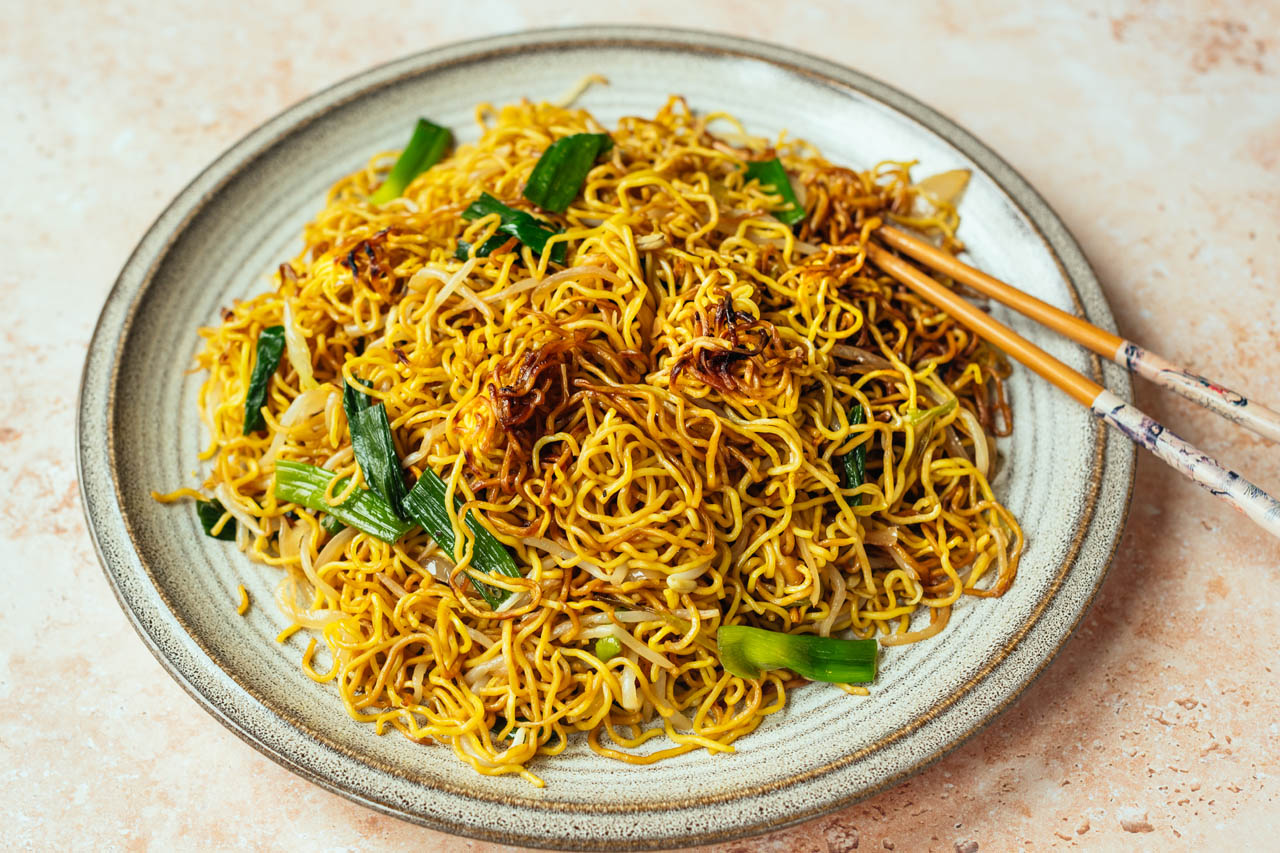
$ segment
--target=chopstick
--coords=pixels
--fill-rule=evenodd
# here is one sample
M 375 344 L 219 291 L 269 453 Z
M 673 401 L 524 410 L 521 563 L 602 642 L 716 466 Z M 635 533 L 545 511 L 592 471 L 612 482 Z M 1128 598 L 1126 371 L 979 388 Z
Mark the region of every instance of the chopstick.
M 1242 513 L 1273 535 L 1280 538 L 1280 502 L 1236 473 L 1231 471 L 1107 389 L 1058 360 L 908 263 L 877 244 L 867 245 L 867 257 L 877 267 L 943 310 L 1091 410 L 1094 415 Z
M 1184 369 L 1128 340 L 1095 326 L 968 265 L 924 241 L 891 226 L 882 226 L 876 234 L 889 246 L 1041 323 L 1132 372 L 1199 404 L 1271 441 L 1280 442 L 1280 414 L 1228 388 Z

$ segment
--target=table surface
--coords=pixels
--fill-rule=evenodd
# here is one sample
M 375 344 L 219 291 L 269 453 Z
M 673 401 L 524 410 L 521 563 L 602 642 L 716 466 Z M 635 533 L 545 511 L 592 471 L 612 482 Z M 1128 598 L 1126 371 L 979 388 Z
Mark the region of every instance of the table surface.
M 371 811 L 305 782 L 256 752 L 199 709 L 147 652 L 113 599 L 87 535 L 77 494 L 73 442 L 77 381 L 98 310 L 126 256 L 156 215 L 199 169 L 257 124 L 318 89 L 387 59 L 455 40 L 539 26 L 616 22 L 683 25 L 775 41 L 867 71 L 946 113 L 995 148 L 1038 188 L 1071 228 L 1099 273 L 1123 334 L 1196 370 L 1280 404 L 1280 365 L 1280 18 L 1278 4 L 1185 3 L 1174 13 L 1143 3 L 1000 6 L 992 3 L 908 4 L 633 2 L 620 19 L 600 3 L 477 2 L 430 9 L 425 4 L 383 3 L 351 20 L 351 2 L 227 3 L 5 3 L 0 13 L 0 152 L 0 214 L 9 247 L 0 270 L 0 294 L 14 319 L 0 337 L 0 358 L 11 377 L 0 389 L 1 570 L 7 590 L 0 612 L 0 785 L 8 843 L 45 847 L 488 850 L 494 846 L 445 836 Z M 1280 583 L 1280 545 L 1145 454 L 1139 460 L 1129 526 L 1097 603 L 1044 676 L 997 722 L 926 771 L 877 797 L 792 829 L 715 848 L 724 851 L 1175 849 L 1274 838 L 1280 829 L 1280 749 L 1277 608 L 1266 595 Z M 1280 494 L 1280 450 L 1183 401 L 1139 384 L 1138 406 Z

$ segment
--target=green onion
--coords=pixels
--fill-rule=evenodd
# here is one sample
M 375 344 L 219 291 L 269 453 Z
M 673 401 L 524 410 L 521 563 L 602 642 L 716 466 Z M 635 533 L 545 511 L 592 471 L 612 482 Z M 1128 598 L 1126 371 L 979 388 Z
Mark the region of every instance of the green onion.
M 262 330 L 257 341 L 255 362 L 246 395 L 243 434 L 247 435 L 261 428 L 265 425 L 261 410 L 265 403 L 270 379 L 277 369 L 285 344 L 284 326 L 272 326 Z
M 342 521 L 329 514 L 325 513 L 320 516 L 319 523 L 322 529 L 331 534 L 335 534 L 346 528 L 346 525 Z
M 344 381 L 343 386 L 343 406 L 349 420 L 356 414 L 368 408 L 371 402 L 363 385 Z
M 344 404 L 355 457 L 367 486 L 388 503 L 400 518 L 404 516 L 403 502 L 407 492 L 385 407 L 382 401 L 372 406 L 367 396 L 349 383 L 344 383 Z
M 412 527 L 397 517 L 392 507 L 374 492 L 358 489 L 340 505 L 330 506 L 325 499 L 326 491 L 335 478 L 332 472 L 304 463 L 288 460 L 277 460 L 274 493 L 278 500 L 297 504 L 319 512 L 326 512 L 345 524 L 390 543 L 396 541 Z M 338 494 L 349 484 L 346 477 L 334 486 L 332 494 Z
M 746 180 L 755 179 L 759 181 L 760 187 L 782 197 L 785 206 L 773 211 L 773 215 L 780 221 L 788 225 L 793 225 L 805 218 L 805 210 L 800 204 L 792 188 L 785 170 L 779 160 L 775 159 L 749 162 L 746 169 Z
M 749 679 L 759 678 L 762 672 L 774 669 L 788 669 L 809 680 L 836 683 L 857 683 L 873 681 L 875 677 L 878 645 L 874 639 L 848 640 L 810 635 L 789 634 L 740 625 L 721 626 L 716 635 L 721 661 L 727 671 L 736 676 Z
M 523 192 L 525 198 L 544 209 L 556 213 L 563 213 L 577 196 L 597 157 L 612 146 L 612 141 L 607 134 L 582 133 L 567 136 L 553 142 L 539 158 Z
M 509 237 L 501 232 L 491 237 L 478 247 L 475 252 L 475 257 L 486 257 L 509 241 Z M 454 256 L 458 260 L 465 261 L 469 259 L 472 245 L 460 239 Z
M 464 219 L 471 221 L 493 214 L 499 215 L 501 222 L 498 231 L 514 237 L 539 255 L 543 254 L 548 240 L 561 232 L 557 229 L 525 212 L 511 208 L 487 193 L 483 193 L 479 199 L 468 206 L 462 214 Z M 551 261 L 564 265 L 567 249 L 564 243 L 555 245 L 551 255 Z
M 397 160 L 383 184 L 370 197 L 370 203 L 381 205 L 401 195 L 413 179 L 439 161 L 452 140 L 451 131 L 420 117 L 410 141 Z
M 215 499 L 208 501 L 197 501 L 196 507 L 198 516 L 205 534 L 219 540 L 232 541 L 236 538 L 236 521 L 230 518 L 216 534 L 212 531 L 227 512 L 221 502 Z
M 595 654 L 601 661 L 606 662 L 615 657 L 622 652 L 621 643 L 615 637 L 609 636 L 598 638 L 594 645 Z
M 412 490 L 406 490 L 384 403 L 373 404 L 357 385 L 344 382 L 344 401 L 354 452 L 362 473 L 371 490 L 359 494 L 379 496 L 378 503 L 402 518 L 409 518 L 418 524 L 451 556 L 457 539 L 445 506 L 446 484 L 431 470 L 425 470 Z M 501 573 L 513 578 L 521 575 L 508 549 L 480 524 L 474 513 L 468 513 L 465 521 L 475 538 L 473 565 L 482 573 Z M 472 578 L 473 583 L 491 607 L 497 607 L 508 595 L 508 591 L 484 584 Z M 330 513 L 353 526 L 360 527 L 331 509 Z
M 448 555 L 453 556 L 456 538 L 445 503 L 447 485 L 433 470 L 426 469 L 404 500 L 403 505 L 408 517 L 421 526 Z M 515 578 L 521 576 L 509 549 L 480 523 L 475 512 L 471 511 L 466 514 L 465 523 L 474 536 L 474 551 L 471 564 L 482 574 L 500 574 Z M 495 608 L 509 596 L 508 590 L 489 586 L 472 577 L 472 583 L 491 607 Z M 455 495 L 455 508 L 463 503 Z
M 864 442 L 840 458 L 843 489 L 855 488 L 865 483 L 866 453 L 866 446 Z M 849 412 L 849 425 L 860 425 L 865 423 L 865 413 L 861 404 L 855 403 Z M 855 495 L 854 505 L 862 505 L 862 494 Z
M 925 410 L 913 409 L 908 412 L 907 420 L 912 426 L 928 425 L 938 417 L 948 414 L 956 408 L 958 400 L 954 397 L 937 406 Z

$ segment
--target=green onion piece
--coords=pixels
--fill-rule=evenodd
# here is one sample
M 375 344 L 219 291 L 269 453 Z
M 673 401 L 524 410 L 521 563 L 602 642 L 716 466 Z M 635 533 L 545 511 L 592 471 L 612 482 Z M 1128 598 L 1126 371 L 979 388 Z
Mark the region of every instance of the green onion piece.
M 746 172 L 746 180 L 757 179 L 762 188 L 782 197 L 785 206 L 772 212 L 776 219 L 788 225 L 793 225 L 804 219 L 806 215 L 793 190 L 785 170 L 777 158 L 769 160 L 748 162 Z
M 597 639 L 594 645 L 594 650 L 595 654 L 601 661 L 606 662 L 620 654 L 622 650 L 620 641 L 611 636 L 608 636 Z
M 404 500 L 403 505 L 408 517 L 421 526 L 450 557 L 454 552 L 456 537 L 445 503 L 447 484 L 432 470 L 426 469 Z M 521 576 L 509 549 L 480 523 L 474 511 L 468 511 L 464 522 L 475 537 L 472 564 L 476 570 L 484 574 L 500 574 L 515 578 Z M 493 609 L 501 604 L 510 594 L 507 590 L 486 585 L 472 577 L 472 584 Z M 463 503 L 455 495 L 455 508 Z
M 366 483 L 394 509 L 397 515 L 403 516 L 403 501 L 407 492 L 384 403 L 380 402 L 357 414 L 354 421 L 348 421 L 355 455 Z
M 855 488 L 865 483 L 866 455 L 866 447 L 865 442 L 840 458 L 842 478 L 842 487 L 847 488 Z M 865 413 L 861 404 L 855 403 L 849 412 L 849 424 L 854 425 L 860 425 L 865 423 Z M 854 505 L 862 505 L 862 494 L 857 494 L 854 500 Z
M 331 534 L 335 534 L 345 529 L 346 525 L 341 521 L 330 514 L 325 513 L 320 516 L 319 523 L 322 529 Z
M 371 401 L 364 389 L 363 385 L 350 383 L 344 380 L 343 397 L 343 406 L 349 421 L 357 414 L 371 406 Z
M 931 423 L 935 419 L 950 413 L 957 407 L 958 399 L 954 397 L 937 406 L 924 410 L 913 409 L 908 412 L 907 422 L 914 426 Z
M 420 117 L 408 144 L 399 157 L 382 185 L 370 197 L 370 203 L 381 205 L 401 195 L 413 179 L 439 161 L 452 140 L 451 131 Z
M 508 242 L 509 238 L 507 234 L 499 233 L 491 237 L 478 247 L 475 252 L 475 257 L 487 257 L 503 245 Z M 454 256 L 458 260 L 465 261 L 469 259 L 472 245 L 460 239 Z
M 806 635 L 789 634 L 741 625 L 721 626 L 717 633 L 717 643 L 721 660 L 726 670 L 735 676 L 751 679 L 759 678 L 762 672 L 774 669 L 788 669 L 809 680 L 836 683 L 860 683 L 873 681 L 876 674 L 878 644 L 874 639 L 852 640 Z
M 265 405 L 270 379 L 278 367 L 285 345 L 284 326 L 272 326 L 262 330 L 257 341 L 256 358 L 246 395 L 243 434 L 248 435 L 266 425 L 260 409 Z
M 514 237 L 539 255 L 543 254 L 548 239 L 562 232 L 526 212 L 511 208 L 487 193 L 483 193 L 479 199 L 468 206 L 462 215 L 464 219 L 471 221 L 493 214 L 498 214 L 501 220 L 498 231 Z M 555 246 L 550 259 L 555 263 L 564 264 L 567 250 L 566 244 L 560 243 Z
M 557 213 L 563 213 L 577 196 L 597 157 L 612 146 L 612 139 L 606 134 L 581 133 L 564 137 L 552 143 L 541 156 L 531 174 L 523 193 L 526 199 L 546 210 Z
M 386 409 L 382 402 L 372 405 L 367 397 L 349 383 L 344 383 L 344 404 L 355 457 L 367 485 L 394 509 L 398 516 L 404 517 L 403 501 L 407 492 Z
M 208 501 L 197 501 L 196 507 L 198 516 L 205 534 L 218 540 L 229 541 L 235 540 L 237 528 L 235 519 L 229 519 L 216 534 L 212 531 L 227 512 L 220 501 L 215 499 Z
M 277 499 L 329 514 L 345 524 L 390 543 L 396 541 L 411 529 L 410 525 L 398 518 L 391 506 L 375 493 L 367 490 L 357 490 L 341 504 L 330 507 L 324 496 L 330 484 L 335 478 L 332 472 L 304 463 L 288 460 L 277 460 L 274 493 Z M 338 494 L 348 485 L 346 477 L 333 488 L 333 494 Z

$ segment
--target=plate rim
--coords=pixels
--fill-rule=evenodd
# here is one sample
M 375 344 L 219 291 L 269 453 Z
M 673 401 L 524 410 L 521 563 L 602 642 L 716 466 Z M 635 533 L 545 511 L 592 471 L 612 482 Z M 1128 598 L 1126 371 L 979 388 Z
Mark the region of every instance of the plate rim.
M 151 582 L 151 573 L 139 554 L 119 496 L 113 437 L 116 374 L 133 317 L 158 268 L 196 215 L 245 167 L 330 111 L 406 79 L 495 58 L 557 50 L 618 47 L 658 51 L 683 49 L 755 60 L 842 90 L 854 89 L 931 130 L 978 165 L 1030 223 L 1061 272 L 1076 308 L 1104 327 L 1115 329 L 1110 305 L 1087 258 L 1056 212 L 1023 177 L 990 148 L 943 114 L 873 77 L 830 61 L 772 43 L 701 30 L 662 27 L 578 26 L 537 29 L 454 42 L 377 65 L 338 81 L 273 115 L 234 143 L 195 176 L 158 215 L 133 250 L 109 292 L 92 333 L 77 395 L 76 467 L 82 506 L 95 551 L 118 603 L 153 656 L 198 704 L 244 741 L 289 770 L 330 791 L 384 813 L 453 834 L 510 844 L 601 849 L 602 840 L 517 835 L 416 813 L 354 791 L 263 740 L 198 687 L 145 626 L 125 586 L 107 546 L 109 519 L 98 514 L 118 512 L 127 545 Z M 772 821 L 757 818 L 734 822 L 732 829 L 714 832 L 674 834 L 608 843 L 609 848 L 649 849 L 723 841 L 770 831 L 811 819 L 872 796 L 923 770 L 987 727 L 1022 695 L 1062 650 L 1091 606 L 1107 575 L 1127 522 L 1133 490 L 1135 448 L 1105 430 L 1097 434 L 1086 513 L 1059 575 L 1032 616 L 998 656 L 946 700 L 944 710 L 992 675 L 1038 623 L 1080 558 L 1085 541 L 1100 536 L 1105 550 L 1092 588 L 1034 669 L 948 743 L 849 796 L 828 797 L 811 809 Z M 850 756 L 749 791 L 693 801 L 688 807 L 701 807 L 811 781 L 821 773 L 854 760 Z M 1129 375 L 1091 355 L 1091 373 L 1123 398 L 1132 395 Z M 1122 493 L 1113 497 L 1120 511 L 1104 530 L 1097 529 L 1104 470 Z M 265 704 L 219 665 L 171 608 L 167 614 L 200 649 L 208 665 L 222 673 L 248 700 Z M 91 453 L 105 450 L 107 489 L 87 483 L 93 478 Z M 89 382 L 105 367 L 106 405 L 100 408 Z M 534 807 L 564 812 L 564 806 L 539 802 Z M 915 731 L 935 716 L 931 712 L 905 732 Z M 105 447 L 90 448 L 92 437 L 106 438 Z M 151 584 L 166 606 L 164 592 Z M 895 732 L 888 744 L 905 734 Z M 598 814 L 587 805 L 582 813 Z M 208 177 L 213 184 L 200 192 Z

